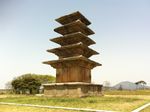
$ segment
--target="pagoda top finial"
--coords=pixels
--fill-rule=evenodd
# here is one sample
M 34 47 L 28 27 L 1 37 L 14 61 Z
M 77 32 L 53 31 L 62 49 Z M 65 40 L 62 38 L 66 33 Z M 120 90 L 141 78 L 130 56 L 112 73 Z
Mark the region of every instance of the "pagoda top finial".
M 74 21 L 79 20 L 85 24 L 86 25 L 90 25 L 91 23 L 89 20 L 78 11 L 75 12 L 67 15 L 65 15 L 60 17 L 56 19 L 55 20 L 61 24 L 64 25 L 70 23 Z

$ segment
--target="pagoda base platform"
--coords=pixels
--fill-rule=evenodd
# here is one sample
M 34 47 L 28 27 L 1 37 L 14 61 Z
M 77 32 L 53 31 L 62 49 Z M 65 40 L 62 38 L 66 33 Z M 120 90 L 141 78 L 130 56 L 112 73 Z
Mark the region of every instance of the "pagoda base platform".
M 102 85 L 96 84 L 87 83 L 79 82 L 72 82 L 68 83 L 58 83 L 46 84 L 42 85 L 44 86 L 44 95 L 50 97 L 79 97 L 94 96 L 102 96 Z

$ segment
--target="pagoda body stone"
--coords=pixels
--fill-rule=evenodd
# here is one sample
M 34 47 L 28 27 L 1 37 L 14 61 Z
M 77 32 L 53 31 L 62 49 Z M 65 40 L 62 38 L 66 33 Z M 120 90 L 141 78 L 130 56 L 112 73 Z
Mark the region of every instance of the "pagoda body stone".
M 60 47 L 51 49 L 48 49 L 47 52 L 53 53 L 58 56 L 58 60 L 46 61 L 42 63 L 50 65 L 56 69 L 56 83 L 50 84 L 44 84 L 44 94 L 47 96 L 75 96 L 79 97 L 91 95 L 101 95 L 101 91 L 102 85 L 95 84 L 91 84 L 91 71 L 94 67 L 102 65 L 98 63 L 89 59 L 88 58 L 99 53 L 94 50 L 92 50 L 89 46 L 96 43 L 95 42 L 87 36 L 95 33 L 87 26 L 91 24 L 91 22 L 85 18 L 80 12 L 76 12 L 71 14 L 63 16 L 55 20 L 58 22 L 63 26 L 54 29 L 54 31 L 62 35 L 62 36 L 51 39 L 50 40 L 60 45 Z

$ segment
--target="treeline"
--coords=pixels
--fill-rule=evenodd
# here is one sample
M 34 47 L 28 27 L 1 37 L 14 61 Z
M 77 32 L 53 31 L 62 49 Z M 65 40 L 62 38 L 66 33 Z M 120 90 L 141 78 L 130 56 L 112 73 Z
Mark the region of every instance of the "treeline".
M 36 94 L 40 92 L 40 88 L 42 84 L 46 83 L 50 83 L 55 82 L 55 77 L 50 75 L 33 74 L 25 74 L 23 75 L 22 75 L 13 79 L 11 82 L 11 85 L 14 93 L 19 94 Z

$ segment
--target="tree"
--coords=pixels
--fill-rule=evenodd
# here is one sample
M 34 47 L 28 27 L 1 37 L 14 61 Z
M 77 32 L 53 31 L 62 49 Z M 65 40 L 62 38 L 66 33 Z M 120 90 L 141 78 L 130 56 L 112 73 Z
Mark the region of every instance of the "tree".
M 123 89 L 122 85 L 120 85 L 118 89 L 118 90 L 122 91 Z
M 22 75 L 16 78 L 14 78 L 14 81 L 13 79 L 11 83 L 14 91 L 14 92 L 20 94 L 20 93 L 24 94 L 28 92 L 31 94 L 35 94 L 39 92 L 40 86 L 44 83 L 50 83 L 55 81 L 55 77 L 49 75 L 45 75 L 29 74 L 24 74 L 26 75 Z
M 138 85 L 139 84 L 142 85 L 146 85 L 147 83 L 145 81 L 141 80 L 139 81 L 138 81 L 134 84 Z
M 17 78 L 16 78 L 11 82 L 14 92 L 18 94 L 22 91 L 24 90 L 23 87 L 23 82 L 19 77 Z
M 12 89 L 12 86 L 10 81 L 5 84 L 5 89 Z
M 103 84 L 103 90 L 110 90 L 111 89 L 110 86 L 110 82 L 108 81 L 104 81 Z
M 105 87 L 110 87 L 110 85 L 111 85 L 109 81 L 104 81 L 103 84 Z
M 144 90 L 146 84 L 147 84 L 145 81 L 141 80 L 139 81 L 138 81 L 135 83 L 137 86 L 141 85 Z

